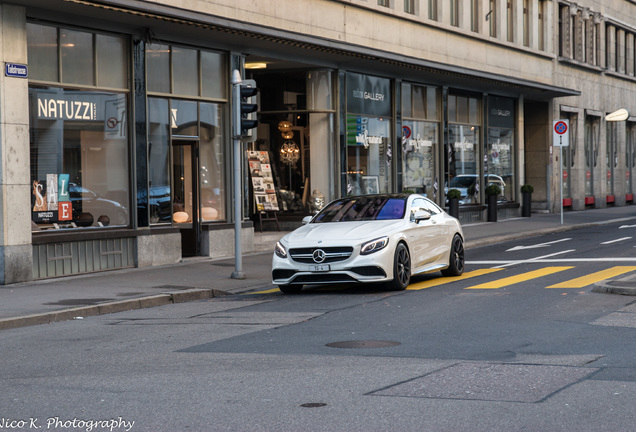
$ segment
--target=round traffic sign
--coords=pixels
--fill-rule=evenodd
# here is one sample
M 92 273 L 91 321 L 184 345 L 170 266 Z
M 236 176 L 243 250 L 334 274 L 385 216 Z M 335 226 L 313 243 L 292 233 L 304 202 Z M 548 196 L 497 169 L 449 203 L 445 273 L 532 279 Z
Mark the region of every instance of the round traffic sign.
M 554 126 L 554 130 L 557 134 L 562 135 L 566 133 L 567 131 L 567 125 L 566 123 L 562 121 L 557 121 Z
M 412 132 L 411 131 L 410 127 L 405 125 L 404 127 L 403 125 L 403 137 L 408 139 L 409 138 L 410 138 Z

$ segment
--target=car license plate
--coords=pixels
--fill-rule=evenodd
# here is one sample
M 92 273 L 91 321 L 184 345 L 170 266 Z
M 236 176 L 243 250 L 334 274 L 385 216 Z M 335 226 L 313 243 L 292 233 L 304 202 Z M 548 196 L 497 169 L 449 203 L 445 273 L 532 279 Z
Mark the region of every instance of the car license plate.
M 310 267 L 310 271 L 313 272 L 326 272 L 330 270 L 330 266 L 328 265 L 311 265 Z

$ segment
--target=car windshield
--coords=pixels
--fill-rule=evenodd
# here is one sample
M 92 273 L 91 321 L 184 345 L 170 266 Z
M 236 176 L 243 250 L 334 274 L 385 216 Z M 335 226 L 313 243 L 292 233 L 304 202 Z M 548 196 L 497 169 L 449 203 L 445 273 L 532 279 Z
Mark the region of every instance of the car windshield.
M 467 176 L 458 176 L 453 178 L 450 182 L 450 187 L 460 187 L 467 188 L 471 186 L 475 181 L 477 177 Z
M 366 221 L 379 220 L 402 219 L 405 213 L 406 201 L 406 197 L 374 196 L 366 197 L 350 197 L 337 200 L 331 203 L 322 210 L 313 221 L 313 223 L 339 222 L 350 221 Z

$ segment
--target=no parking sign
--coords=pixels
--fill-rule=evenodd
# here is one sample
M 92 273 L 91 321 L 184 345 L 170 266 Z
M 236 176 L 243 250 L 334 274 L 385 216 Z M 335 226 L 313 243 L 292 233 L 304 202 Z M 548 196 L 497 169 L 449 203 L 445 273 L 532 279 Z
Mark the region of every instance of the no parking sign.
M 558 147 L 563 147 L 569 145 L 569 120 L 565 119 L 560 120 L 555 120 L 553 123 L 553 146 Z

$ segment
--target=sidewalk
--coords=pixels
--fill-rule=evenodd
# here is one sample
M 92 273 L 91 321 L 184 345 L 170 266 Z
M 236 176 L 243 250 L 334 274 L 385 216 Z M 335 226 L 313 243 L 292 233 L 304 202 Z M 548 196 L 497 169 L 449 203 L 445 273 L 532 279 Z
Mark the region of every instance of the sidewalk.
M 80 276 L 0 286 L 0 330 L 86 317 L 116 312 L 195 300 L 259 289 L 273 288 L 270 275 L 271 255 L 276 240 L 286 233 L 266 233 L 254 235 L 272 244 L 266 252 L 243 255 L 242 268 L 247 278 L 240 280 L 230 277 L 235 268 L 235 258 L 213 260 L 205 258 L 186 259 L 179 263 L 167 266 L 112 271 Z M 496 223 L 481 223 L 464 225 L 465 247 L 469 249 L 509 240 L 519 239 L 547 233 L 558 232 L 613 222 L 636 224 L 636 205 L 629 206 L 564 213 L 562 225 L 560 213 L 552 214 L 534 213 L 532 217 L 503 220 Z M 600 284 L 594 291 L 636 294 L 636 277 L 629 277 Z

